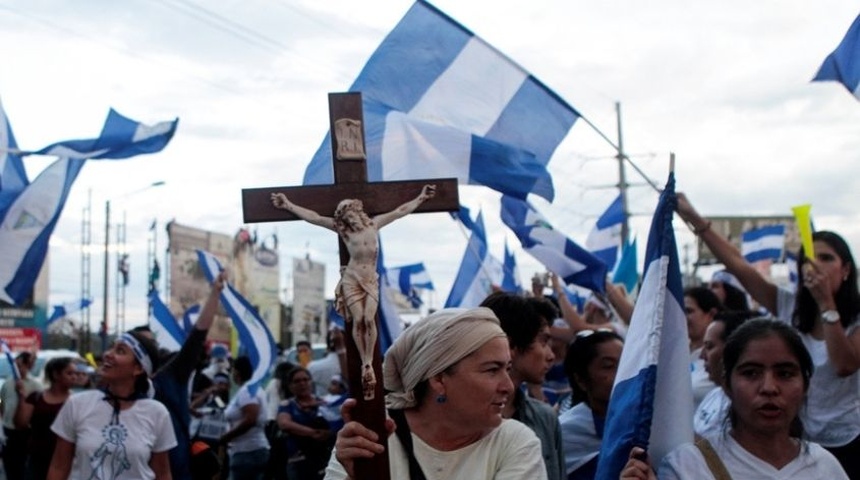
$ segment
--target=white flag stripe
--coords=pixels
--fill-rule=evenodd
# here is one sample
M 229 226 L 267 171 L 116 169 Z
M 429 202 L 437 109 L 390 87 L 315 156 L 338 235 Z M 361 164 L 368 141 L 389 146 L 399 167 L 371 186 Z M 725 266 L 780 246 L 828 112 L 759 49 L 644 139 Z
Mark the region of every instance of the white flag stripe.
M 390 111 L 386 117 L 381 159 L 383 175 L 386 180 L 406 180 L 418 178 L 442 178 L 455 176 L 460 183 L 468 183 L 471 148 L 471 135 L 467 132 L 440 125 L 417 121 L 400 112 Z M 417 156 L 423 161 L 404 162 L 403 158 L 413 158 Z

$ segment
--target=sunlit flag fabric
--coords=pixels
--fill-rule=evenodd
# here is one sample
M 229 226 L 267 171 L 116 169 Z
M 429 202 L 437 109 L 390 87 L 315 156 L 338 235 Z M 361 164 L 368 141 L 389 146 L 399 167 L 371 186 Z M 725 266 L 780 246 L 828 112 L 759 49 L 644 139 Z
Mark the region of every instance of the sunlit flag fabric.
M 51 315 L 46 322 L 46 327 L 59 319 L 82 310 L 87 307 L 92 303 L 92 299 L 82 299 L 73 302 L 69 302 L 53 306 L 53 310 Z
M 18 147 L 10 124 L 0 101 L 0 218 L 14 199 L 29 183 L 21 156 L 16 153 Z
M 151 309 L 150 327 L 158 343 L 159 347 L 171 351 L 176 351 L 180 350 L 185 340 L 186 335 L 182 328 L 167 306 L 161 299 L 157 291 L 151 290 L 148 295 Z
M 41 172 L 35 180 L 17 195 L 0 219 L 0 300 L 17 305 L 24 301 L 30 294 L 46 255 L 50 237 L 62 211 L 73 183 L 88 158 L 111 159 L 122 159 L 139 154 L 156 152 L 164 148 L 175 130 L 177 121 L 165 122 L 149 127 L 122 116 L 111 110 L 99 137 L 95 139 L 58 142 L 35 153 L 61 157 Z
M 860 99 L 860 16 L 858 16 L 852 24 L 841 42 L 834 51 L 827 56 L 812 81 L 837 81 L 844 85 L 854 96 Z
M 502 279 L 502 264 L 489 253 L 482 213 L 480 212 L 472 224 L 473 228 L 456 277 L 453 285 L 445 304 L 445 308 L 454 307 L 470 308 L 478 306 L 492 291 L 492 285 L 500 283 Z
M 777 224 L 779 225 L 771 225 L 742 232 L 741 237 L 741 250 L 743 255 L 748 262 L 755 262 L 765 260 L 781 261 L 784 248 L 785 236 L 785 225 Z
M 618 251 L 622 244 L 622 225 L 624 220 L 624 216 L 621 196 L 619 194 L 606 210 L 598 219 L 595 226 L 589 234 L 586 240 L 586 248 L 593 254 L 604 262 L 610 271 L 614 269 L 618 256 Z
M 506 239 L 504 248 L 503 271 L 503 277 L 501 287 L 502 291 L 517 293 L 523 291 L 522 285 L 520 281 L 519 271 L 516 263 L 516 259 L 512 251 L 510 251 Z
M 535 258 L 548 269 L 560 277 L 568 284 L 575 284 L 599 292 L 604 292 L 607 270 L 605 263 L 552 227 L 550 223 L 526 201 L 504 195 L 502 199 L 501 219 L 510 228 L 520 241 L 523 249 Z
M 555 150 L 579 116 L 576 110 L 517 64 L 439 10 L 423 1 L 417 1 L 375 51 L 349 90 L 363 94 L 369 177 L 370 181 L 424 178 L 457 177 L 461 183 L 486 185 L 501 192 L 523 198 L 530 192 L 551 200 L 554 194 L 550 175 L 545 168 Z M 304 184 L 328 184 L 333 178 L 328 135 L 305 172 Z
M 680 267 L 672 223 L 673 214 L 677 203 L 674 188 L 674 174 L 670 173 L 668 182 L 660 197 L 652 222 L 646 250 L 644 279 L 633 313 L 619 365 L 607 413 L 596 478 L 601 480 L 618 479 L 633 446 L 639 446 L 648 450 L 650 462 L 656 467 L 665 455 L 676 446 L 693 440 L 693 406 L 688 334 L 685 319 Z
M 231 284 L 227 283 L 222 291 L 220 296 L 221 302 L 227 312 L 238 335 L 239 342 L 250 360 L 253 368 L 252 376 L 248 381 L 249 391 L 253 395 L 267 375 L 277 356 L 276 346 L 269 328 L 253 307 Z M 222 267 L 215 256 L 202 250 L 197 250 L 199 264 L 206 278 L 211 284 L 217 275 L 222 271 Z
M 417 308 L 423 303 L 420 297 L 420 290 L 433 290 L 434 287 L 428 271 L 423 263 L 418 263 L 397 267 L 387 268 L 387 276 L 392 288 L 395 288 L 408 299 L 413 307 Z

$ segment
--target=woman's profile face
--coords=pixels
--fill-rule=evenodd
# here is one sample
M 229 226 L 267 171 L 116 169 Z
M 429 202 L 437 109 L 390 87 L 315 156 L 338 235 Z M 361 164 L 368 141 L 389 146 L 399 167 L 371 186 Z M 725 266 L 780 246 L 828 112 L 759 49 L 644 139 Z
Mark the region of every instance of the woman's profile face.
M 731 382 L 727 388 L 727 392 L 732 401 L 732 409 L 736 417 L 735 430 L 742 429 L 758 434 L 777 435 L 788 435 L 792 421 L 797 416 L 805 395 L 803 379 L 800 364 L 783 339 L 776 335 L 769 335 L 749 342 L 739 357 L 736 365 L 731 373 Z
M 700 356 L 704 361 L 704 367 L 708 374 L 710 380 L 717 385 L 723 384 L 723 351 L 725 344 L 722 338 L 725 327 L 725 323 L 721 321 L 714 321 L 707 327 L 703 341 L 703 345 Z
M 695 344 L 701 342 L 704 336 L 705 331 L 713 318 L 713 311 L 707 312 L 701 309 L 695 299 L 689 296 L 684 296 L 684 308 L 686 316 L 688 329 L 688 334 L 691 342 Z
M 71 363 L 64 368 L 64 369 L 57 373 L 55 378 L 52 378 L 52 383 L 56 383 L 67 388 L 72 388 L 78 385 L 78 371 L 76 366 L 72 363 Z
M 511 363 L 510 350 L 507 338 L 497 337 L 487 342 L 477 350 L 457 363 L 451 373 L 443 373 L 438 381 L 442 383 L 447 400 L 443 407 L 452 421 L 464 428 L 478 433 L 493 429 L 501 424 L 503 407 L 508 402 L 513 400 L 513 384 L 508 374 L 508 369 Z

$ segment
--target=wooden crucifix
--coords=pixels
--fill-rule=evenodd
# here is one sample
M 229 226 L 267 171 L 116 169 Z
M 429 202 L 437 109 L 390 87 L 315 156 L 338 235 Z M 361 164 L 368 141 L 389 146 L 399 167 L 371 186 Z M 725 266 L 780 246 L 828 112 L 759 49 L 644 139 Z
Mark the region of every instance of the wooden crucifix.
M 341 279 L 335 293 L 336 305 L 346 321 L 348 379 L 351 395 L 358 401 L 351 417 L 377 433 L 384 445 L 386 440 L 384 393 L 381 367 L 382 359 L 376 335 L 379 330 L 377 312 L 380 292 L 376 270 L 378 254 L 378 229 L 392 221 L 413 212 L 456 211 L 459 207 L 457 179 L 442 179 L 368 183 L 361 93 L 330 93 L 329 100 L 331 141 L 335 183 L 331 185 L 242 189 L 244 221 L 248 223 L 295 220 L 302 219 L 337 232 L 339 236 Z M 355 461 L 357 480 L 389 478 L 387 451 L 371 459 Z

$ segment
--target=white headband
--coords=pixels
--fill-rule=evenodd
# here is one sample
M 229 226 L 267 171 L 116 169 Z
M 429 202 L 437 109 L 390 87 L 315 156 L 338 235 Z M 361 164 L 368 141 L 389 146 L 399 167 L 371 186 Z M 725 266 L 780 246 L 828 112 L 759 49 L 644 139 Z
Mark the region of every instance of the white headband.
M 139 341 L 133 336 L 128 333 L 123 333 L 117 340 L 127 345 L 131 348 L 136 359 L 140 363 L 147 375 L 147 377 L 151 377 L 153 368 L 152 361 Z

